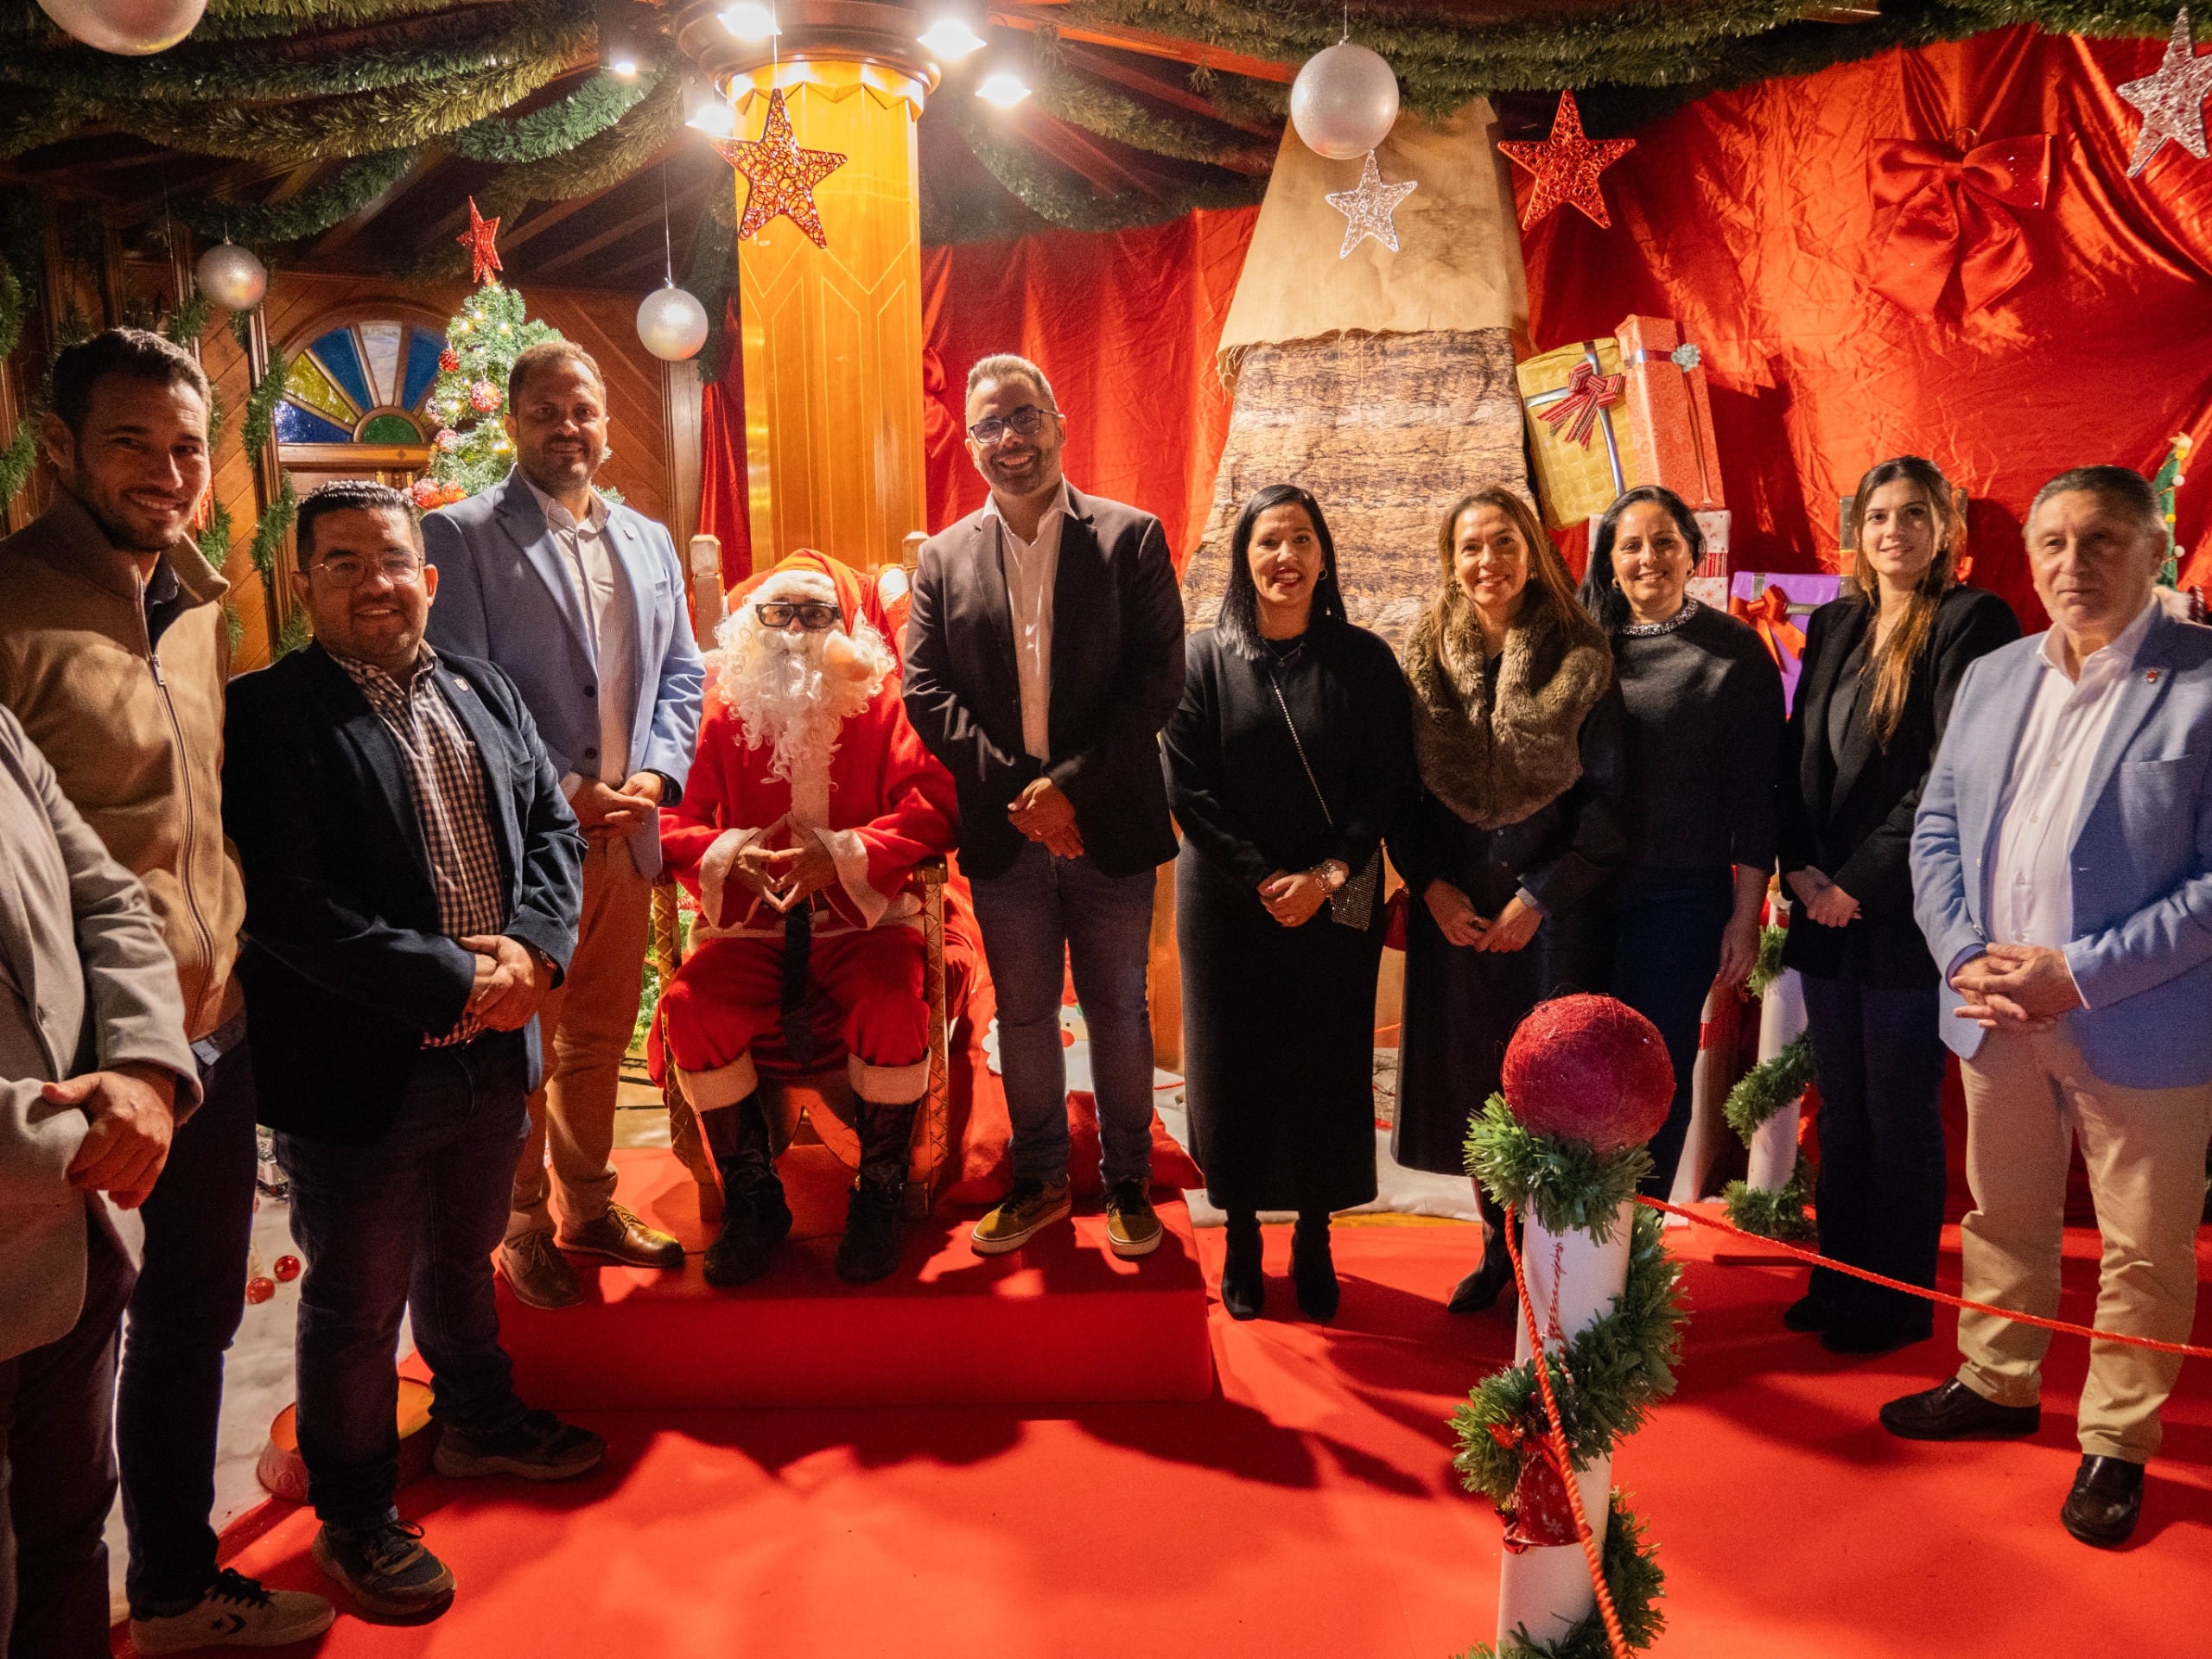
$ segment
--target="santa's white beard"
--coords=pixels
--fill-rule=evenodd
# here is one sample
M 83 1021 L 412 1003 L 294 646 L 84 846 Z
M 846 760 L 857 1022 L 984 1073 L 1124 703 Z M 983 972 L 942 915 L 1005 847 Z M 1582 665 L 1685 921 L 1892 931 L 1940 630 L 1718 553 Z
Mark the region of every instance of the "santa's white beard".
M 791 782 L 794 818 L 818 827 L 828 823 L 829 772 L 844 721 L 867 708 L 892 665 L 887 647 L 863 620 L 849 642 L 871 669 L 865 679 L 828 672 L 824 658 L 833 634 L 828 631 L 801 633 L 765 628 L 747 608 L 723 624 L 720 686 L 741 726 L 746 745 L 771 749 L 770 775 Z

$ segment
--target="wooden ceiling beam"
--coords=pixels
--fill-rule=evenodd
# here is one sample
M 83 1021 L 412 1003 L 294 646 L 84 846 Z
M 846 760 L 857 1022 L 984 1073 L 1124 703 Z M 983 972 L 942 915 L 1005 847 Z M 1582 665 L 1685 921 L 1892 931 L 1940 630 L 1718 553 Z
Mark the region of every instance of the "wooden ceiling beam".
M 502 254 L 510 254 L 577 213 L 600 200 L 621 186 L 618 185 L 595 195 L 584 196 L 538 205 L 539 210 L 520 224 L 511 232 L 504 228 L 498 240 Z
M 663 203 L 657 199 L 649 207 L 558 253 L 538 267 L 536 274 L 538 280 L 550 279 L 606 247 L 638 234 L 663 214 Z M 676 194 L 665 205 L 671 215 L 704 198 L 717 181 L 711 175 Z
M 318 160 L 291 168 L 264 200 L 264 205 L 275 205 L 289 200 L 302 192 L 322 168 L 322 162 Z
M 1148 30 L 1117 25 L 1065 22 L 1052 0 L 1040 3 L 994 4 L 989 12 L 990 21 L 1021 29 L 1053 29 L 1063 41 L 1093 43 L 1263 80 L 1287 83 L 1294 79 L 1300 66 L 1243 55 L 1211 44 Z
M 330 259 L 355 242 L 387 208 L 445 164 L 447 156 L 425 147 L 397 181 L 367 201 L 352 215 L 323 232 L 308 251 L 306 262 L 316 265 Z

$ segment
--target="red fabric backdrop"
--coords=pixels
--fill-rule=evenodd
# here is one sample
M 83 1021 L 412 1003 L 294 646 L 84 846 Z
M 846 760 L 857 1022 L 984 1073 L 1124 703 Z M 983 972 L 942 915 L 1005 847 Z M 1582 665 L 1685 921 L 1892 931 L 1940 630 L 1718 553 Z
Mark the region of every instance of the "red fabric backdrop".
M 1639 147 L 1604 175 L 1612 230 L 1561 212 L 1526 236 L 1534 342 L 1541 350 L 1607 331 L 1631 312 L 1676 316 L 1705 352 L 1739 569 L 1809 569 L 1836 554 L 1838 500 L 1872 462 L 1900 451 L 1926 454 L 1969 491 L 1974 576 L 2040 624 L 2021 550 L 2020 521 L 2037 486 L 2065 466 L 2101 461 L 2153 470 L 2177 431 L 2212 442 L 2212 168 L 2170 143 L 2138 180 L 2125 176 L 2139 118 L 2112 88 L 2157 67 L 2164 42 L 2050 37 L 2024 27 L 1707 98 L 1637 135 Z M 2033 266 L 2024 282 L 1990 309 L 1964 316 L 1955 280 L 1930 319 L 1910 315 L 1869 285 L 1877 226 L 1867 174 L 1875 146 L 1891 139 L 1943 142 L 1963 127 L 1986 143 L 2038 132 L 2053 136 L 2052 186 L 2044 210 L 2014 209 Z M 2178 527 L 2201 580 L 2212 561 L 2212 487 L 2182 490 Z
M 1052 382 L 1067 422 L 1066 472 L 1077 487 L 1135 505 L 1159 516 L 1179 568 L 1203 530 L 1227 428 L 1230 404 L 1213 367 L 1213 357 L 1249 243 L 1256 209 L 1198 213 L 1165 225 L 1097 236 L 1057 232 L 1015 240 L 930 248 L 924 252 L 925 378 L 932 400 L 928 417 L 929 528 L 934 532 L 982 505 L 985 492 L 960 442 L 967 370 L 992 352 L 1015 351 L 1036 362 Z
M 701 498 L 697 526 L 699 532 L 720 537 L 724 584 L 728 588 L 748 577 L 752 567 L 741 354 L 736 346 L 740 333 L 734 294 L 727 303 L 725 336 L 731 343 L 721 379 L 708 383 L 702 390 Z

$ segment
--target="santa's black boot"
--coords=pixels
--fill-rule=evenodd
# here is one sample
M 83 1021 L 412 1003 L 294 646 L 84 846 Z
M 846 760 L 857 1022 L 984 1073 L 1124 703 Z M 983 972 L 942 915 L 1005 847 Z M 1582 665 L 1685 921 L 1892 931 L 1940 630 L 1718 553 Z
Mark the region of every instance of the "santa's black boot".
M 705 1253 L 704 1273 L 709 1283 L 721 1287 L 739 1287 L 760 1277 L 770 1265 L 774 1251 L 791 1229 L 792 1218 L 774 1164 L 769 1129 L 757 1091 L 732 1107 L 698 1112 L 702 1136 L 721 1174 L 725 1202 L 720 1231 Z
M 899 1231 L 912 1130 L 919 1103 L 893 1105 L 856 1100 L 861 1151 L 859 1172 L 850 1194 L 846 1230 L 836 1258 L 838 1276 L 852 1283 L 872 1282 L 890 1275 L 898 1267 L 900 1255 Z

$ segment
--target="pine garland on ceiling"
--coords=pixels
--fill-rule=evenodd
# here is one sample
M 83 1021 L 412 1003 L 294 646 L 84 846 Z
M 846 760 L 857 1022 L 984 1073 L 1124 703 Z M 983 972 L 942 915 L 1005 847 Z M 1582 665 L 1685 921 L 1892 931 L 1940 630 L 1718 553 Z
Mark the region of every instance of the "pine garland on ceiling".
M 563 156 L 612 128 L 635 106 L 660 86 L 668 66 L 655 63 L 628 81 L 608 73 L 594 73 L 575 91 L 538 110 L 515 119 L 492 118 L 445 134 L 439 143 L 465 159 L 487 163 L 529 164 Z

